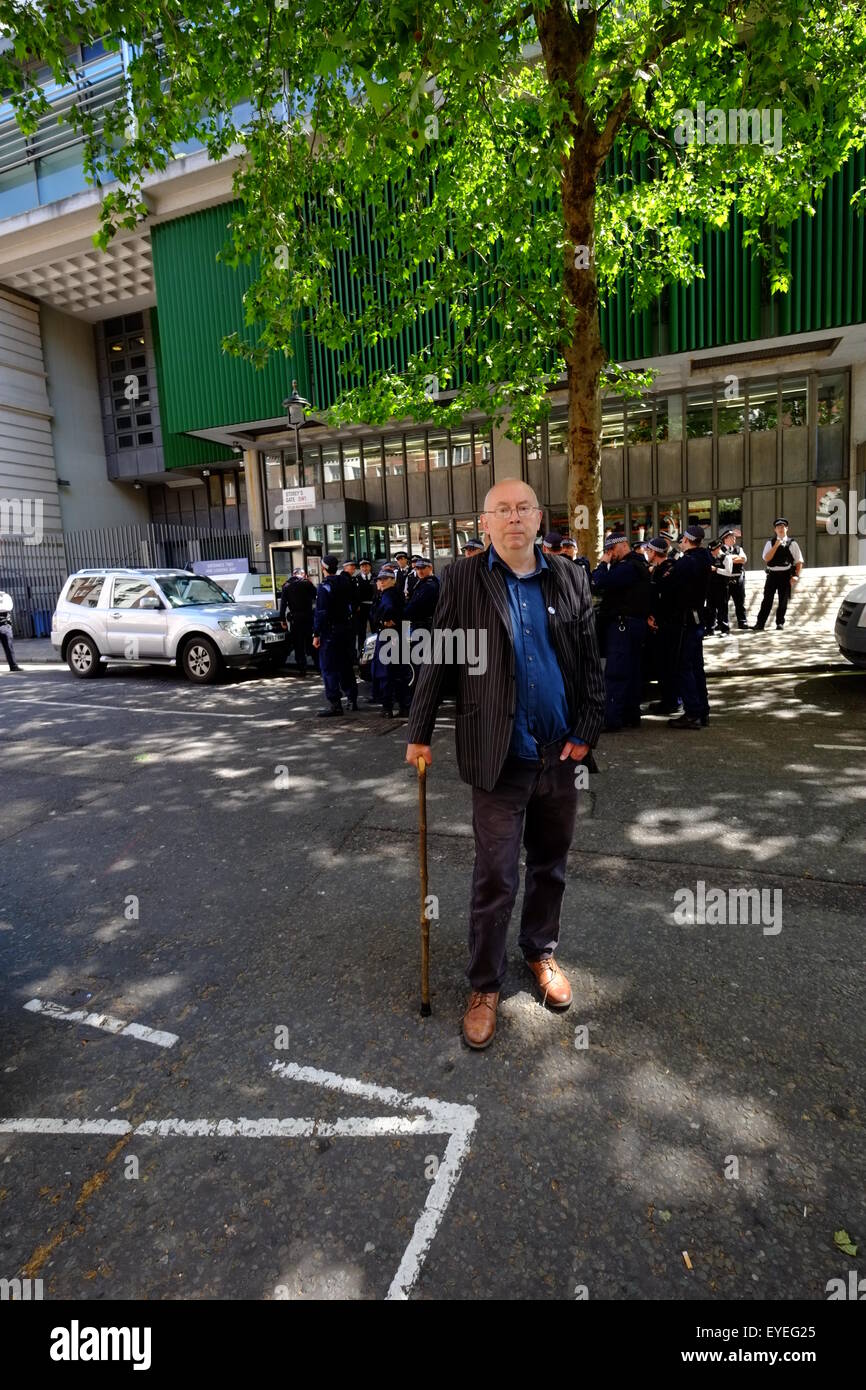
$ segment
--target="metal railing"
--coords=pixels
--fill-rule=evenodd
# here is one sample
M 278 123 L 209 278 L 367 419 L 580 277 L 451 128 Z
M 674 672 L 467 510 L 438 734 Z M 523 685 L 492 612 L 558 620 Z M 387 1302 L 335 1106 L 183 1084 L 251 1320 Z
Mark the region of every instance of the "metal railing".
M 34 135 L 23 135 L 16 121 L 11 105 L 8 101 L 0 103 L 0 173 L 6 173 L 48 154 L 54 154 L 82 143 L 82 136 L 63 119 L 75 105 L 84 113 L 94 116 L 112 106 L 124 95 L 123 64 L 120 53 L 108 53 L 80 66 L 76 71 L 75 81 L 60 86 L 52 80 L 43 87 L 51 109 L 40 117 Z M 97 122 L 96 131 L 101 135 L 102 125 Z
M 195 561 L 238 558 L 253 563 L 253 539 L 249 532 L 210 532 L 178 525 L 153 523 L 145 525 L 106 528 L 45 535 L 39 544 L 27 544 L 19 537 L 0 537 L 0 589 L 8 592 L 14 601 L 13 631 L 20 638 L 48 638 L 52 614 L 67 576 L 81 569 L 104 568 L 183 568 Z

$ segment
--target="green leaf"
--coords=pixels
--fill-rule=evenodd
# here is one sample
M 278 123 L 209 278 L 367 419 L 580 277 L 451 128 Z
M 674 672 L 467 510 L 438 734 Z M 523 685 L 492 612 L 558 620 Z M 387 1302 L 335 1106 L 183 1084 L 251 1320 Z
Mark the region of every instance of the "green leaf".
M 841 1252 L 852 1257 L 856 1257 L 859 1248 L 851 1242 L 851 1239 L 845 1230 L 841 1229 L 834 1233 L 834 1243 Z

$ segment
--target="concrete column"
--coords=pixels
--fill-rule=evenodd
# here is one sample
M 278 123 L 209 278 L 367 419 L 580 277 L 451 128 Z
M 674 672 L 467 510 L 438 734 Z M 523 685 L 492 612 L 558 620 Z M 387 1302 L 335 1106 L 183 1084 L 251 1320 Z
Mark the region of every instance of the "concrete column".
M 253 545 L 254 561 L 260 572 L 267 570 L 269 563 L 267 540 L 267 519 L 265 500 L 262 486 L 258 452 L 253 448 L 244 451 L 244 465 L 248 516 Z

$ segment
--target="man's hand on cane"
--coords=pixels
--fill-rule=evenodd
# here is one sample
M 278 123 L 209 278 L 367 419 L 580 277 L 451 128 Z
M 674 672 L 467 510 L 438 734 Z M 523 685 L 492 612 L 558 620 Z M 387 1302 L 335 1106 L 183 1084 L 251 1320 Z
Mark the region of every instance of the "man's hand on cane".
M 407 763 L 417 769 L 418 761 L 420 757 L 424 757 L 425 763 L 429 768 L 432 762 L 432 753 L 429 745 L 423 745 L 416 743 L 410 743 L 407 745 L 406 758 Z

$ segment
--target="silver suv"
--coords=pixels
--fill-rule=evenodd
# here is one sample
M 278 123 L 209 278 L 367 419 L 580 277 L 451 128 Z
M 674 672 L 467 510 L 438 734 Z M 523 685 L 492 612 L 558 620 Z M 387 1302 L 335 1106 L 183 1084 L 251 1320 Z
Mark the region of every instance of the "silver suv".
M 225 666 L 256 665 L 275 672 L 286 662 L 287 622 L 257 605 L 239 603 L 210 579 L 179 569 L 83 569 L 67 578 L 52 619 L 51 642 L 74 674 L 85 679 L 104 673 L 107 663 L 176 664 L 190 681 L 206 684 L 216 680 Z

